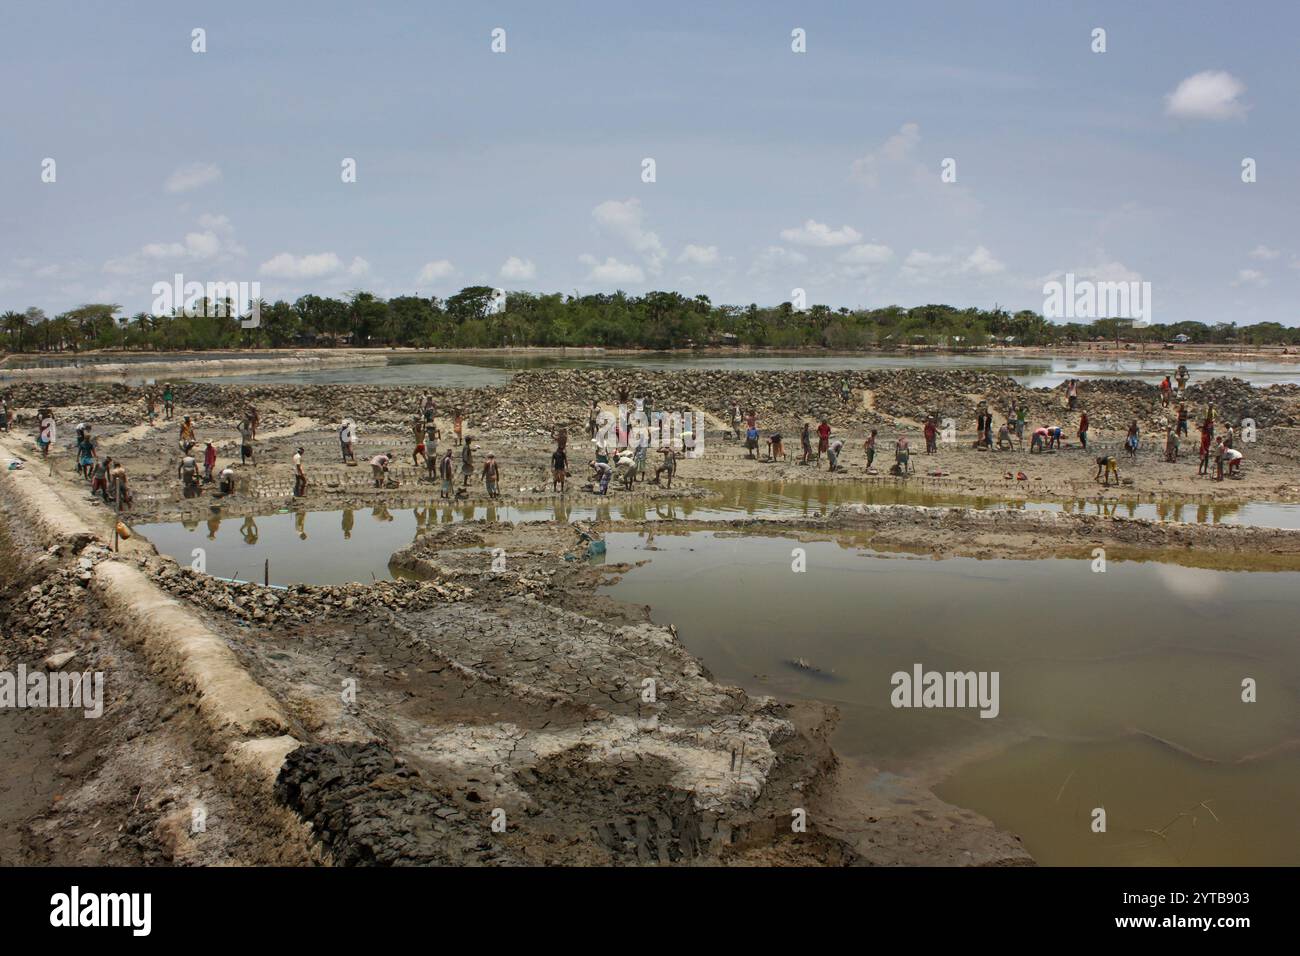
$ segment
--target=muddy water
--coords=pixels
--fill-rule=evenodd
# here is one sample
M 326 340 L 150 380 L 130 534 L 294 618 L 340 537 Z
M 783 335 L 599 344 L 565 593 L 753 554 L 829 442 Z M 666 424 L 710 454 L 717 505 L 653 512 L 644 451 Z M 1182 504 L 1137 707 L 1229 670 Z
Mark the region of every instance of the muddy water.
M 850 483 L 818 485 L 753 481 L 712 481 L 699 483 L 718 495 L 705 503 L 707 507 L 730 517 L 749 515 L 760 517 L 824 514 L 838 506 L 853 503 L 876 504 L 902 504 L 932 507 L 961 507 L 988 510 L 1005 509 L 1042 510 L 1140 519 L 1207 524 L 1236 524 L 1285 529 L 1300 529 L 1300 504 L 1262 502 L 1197 504 L 1193 503 L 1143 503 L 1080 499 L 1063 502 L 1007 502 L 996 498 L 936 493 L 886 482 L 878 486 Z
M 632 368 L 651 370 L 717 369 L 734 371 L 805 370 L 840 372 L 903 368 L 940 370 L 960 368 L 1005 374 L 1028 387 L 1054 387 L 1068 378 L 1135 378 L 1155 383 L 1178 365 L 1157 354 L 1144 358 L 1089 359 L 1009 357 L 986 354 L 958 355 L 770 355 L 755 357 L 721 356 L 690 356 L 670 354 L 569 356 L 445 354 L 392 356 L 387 366 L 304 370 L 288 370 L 233 376 L 224 380 L 234 383 L 344 383 L 452 387 L 471 387 L 501 384 L 517 370 L 529 368 Z M 1213 362 L 1187 362 L 1193 383 L 1215 376 L 1235 376 L 1261 386 L 1279 383 L 1300 383 L 1300 364 L 1221 359 Z
M 994 499 L 935 494 L 887 484 L 876 486 L 845 484 L 818 486 L 772 482 L 721 481 L 704 483 L 715 495 L 709 498 L 653 501 L 612 497 L 608 502 L 576 504 L 562 501 L 534 505 L 429 502 L 417 507 L 389 507 L 282 513 L 259 516 L 141 524 L 137 528 L 163 553 L 186 565 L 193 564 L 195 547 L 203 549 L 207 573 L 244 580 L 263 580 L 270 560 L 269 581 L 278 584 L 331 584 L 389 578 L 388 559 L 393 552 L 410 544 L 423 527 L 463 521 L 581 521 L 730 520 L 743 517 L 771 518 L 811 517 L 847 503 L 896 504 L 944 507 L 1045 509 L 1184 522 L 1253 524 L 1268 527 L 1300 529 L 1300 505 L 1262 503 L 1185 505 L 1089 502 L 1008 503 Z
M 1038 861 L 1050 864 L 1300 864 L 1300 832 L 1293 820 L 1300 793 L 1300 658 L 1294 628 L 1300 573 L 1218 572 L 1147 563 L 1112 563 L 1103 575 L 1081 561 L 935 560 L 879 556 L 837 542 L 805 543 L 807 572 L 791 571 L 793 540 L 698 533 L 681 535 L 619 533 L 608 536 L 608 562 L 650 560 L 607 589 L 615 598 L 652 607 L 655 621 L 677 625 L 682 640 L 722 679 L 777 696 L 814 698 L 837 703 L 843 717 L 834 742 L 840 754 L 898 773 L 916 774 L 950 802 L 977 810 L 1021 837 Z M 985 720 L 973 709 L 904 709 L 891 706 L 891 675 L 920 663 L 926 670 L 999 672 L 999 715 Z M 1241 680 L 1258 680 L 1259 703 L 1241 703 Z M 1106 833 L 1091 832 L 1091 813 L 1098 806 L 1108 812 Z M 789 664 L 801 658 L 816 672 Z

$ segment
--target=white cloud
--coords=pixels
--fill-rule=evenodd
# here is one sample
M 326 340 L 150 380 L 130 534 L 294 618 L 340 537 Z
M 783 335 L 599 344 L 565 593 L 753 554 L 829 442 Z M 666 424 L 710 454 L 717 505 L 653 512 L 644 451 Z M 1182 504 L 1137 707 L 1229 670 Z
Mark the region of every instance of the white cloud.
M 579 261 L 591 267 L 586 281 L 604 284 L 638 284 L 645 282 L 645 273 L 639 265 L 622 262 L 610 256 L 600 263 L 595 257 L 588 254 L 579 257 Z
M 270 277 L 284 279 L 303 279 L 318 278 L 336 273 L 343 268 L 340 258 L 332 252 L 294 256 L 286 251 L 261 264 L 259 274 Z
M 1067 273 L 1072 274 L 1076 281 L 1088 280 L 1094 282 L 1142 282 L 1142 274 L 1115 260 L 1108 261 L 1103 258 L 1093 265 L 1077 266 L 1071 269 L 1057 271 L 1044 276 L 1032 284 L 1039 288 L 1051 281 L 1063 281 Z
M 989 276 L 1001 273 L 1007 268 L 982 244 L 966 255 L 935 253 L 913 249 L 904 260 L 902 272 L 906 278 L 921 281 L 964 275 Z
M 1236 286 L 1246 286 L 1261 287 L 1267 284 L 1267 278 L 1264 273 L 1254 269 L 1242 269 L 1237 272 L 1236 278 L 1231 285 Z
M 181 241 L 147 243 L 134 253 L 107 260 L 102 268 L 104 272 L 119 275 L 137 274 L 157 267 L 159 263 L 168 262 L 176 264 L 225 262 L 247 255 L 246 251 L 234 238 L 234 229 L 227 217 L 206 215 L 199 216 L 199 225 L 211 228 L 186 233 Z
M 854 161 L 850 168 L 850 176 L 853 180 L 870 187 L 879 185 L 881 169 L 888 165 L 901 163 L 908 158 L 920 140 L 919 124 L 908 122 L 901 127 L 898 132 L 889 137 L 879 148 Z
M 952 269 L 952 257 L 914 249 L 905 258 L 902 271 L 905 276 L 916 279 L 931 277 L 948 273 Z
M 843 263 L 853 265 L 879 265 L 890 261 L 894 256 L 893 250 L 887 245 L 871 243 L 854 245 L 839 256 L 838 260 Z
M 194 163 L 180 168 L 173 172 L 165 182 L 165 188 L 167 192 L 176 193 L 183 192 L 198 188 L 220 180 L 222 176 L 221 170 L 216 164 L 208 163 Z
M 644 214 L 639 199 L 634 198 L 622 202 L 611 200 L 602 203 L 593 209 L 592 216 L 599 230 L 620 240 L 637 253 L 645 257 L 649 269 L 653 272 L 659 271 L 666 252 L 657 234 L 646 229 L 643 224 Z
M 368 261 L 360 257 L 354 257 L 348 268 L 348 272 L 349 276 L 358 278 L 369 275 L 371 267 Z
M 502 279 L 513 281 L 522 281 L 535 279 L 537 272 L 536 267 L 532 260 L 511 256 L 500 267 L 499 274 Z
M 781 270 L 805 265 L 808 261 L 807 256 L 795 250 L 790 250 L 780 246 L 772 245 L 763 250 L 756 258 L 748 271 L 750 276 L 760 276 Z
M 201 215 L 198 220 L 199 225 L 205 229 L 225 233 L 229 233 L 233 232 L 233 227 L 228 217 L 224 215 L 215 215 L 206 213 Z
M 855 229 L 846 225 L 837 230 L 830 227 L 826 224 L 809 219 L 800 227 L 783 229 L 779 235 L 783 240 L 799 245 L 822 247 L 833 247 L 847 245 L 858 242 L 862 237 Z
M 421 284 L 429 284 L 456 275 L 456 269 L 450 261 L 445 259 L 441 259 L 426 263 L 421 269 L 416 280 Z
M 980 245 L 963 261 L 962 272 L 973 272 L 980 275 L 992 275 L 1005 271 L 1005 265 L 996 258 L 986 247 Z
M 1281 255 L 1280 251 L 1261 244 L 1256 246 L 1250 253 L 1250 257 L 1263 260 L 1275 260 Z
M 1166 113 L 1171 116 L 1188 119 L 1224 120 L 1245 117 L 1247 109 L 1238 99 L 1247 88 L 1242 81 L 1224 71 L 1203 71 L 1181 81 L 1175 90 L 1166 96 Z
M 707 245 L 687 244 L 678 258 L 677 262 L 687 262 L 698 265 L 712 265 L 717 263 L 719 259 L 719 253 L 717 245 Z

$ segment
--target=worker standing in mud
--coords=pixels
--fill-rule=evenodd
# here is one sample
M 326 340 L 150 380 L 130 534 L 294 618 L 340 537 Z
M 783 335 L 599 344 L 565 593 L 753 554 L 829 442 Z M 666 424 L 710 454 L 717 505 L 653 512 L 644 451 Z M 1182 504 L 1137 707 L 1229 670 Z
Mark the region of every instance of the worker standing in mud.
M 386 485 L 388 478 L 388 470 L 391 459 L 391 455 L 386 453 L 380 453 L 372 458 L 370 462 L 372 469 L 372 476 L 375 488 L 382 488 Z
M 339 430 L 339 437 L 342 463 L 346 464 L 350 463 L 356 465 L 356 460 L 354 446 L 356 438 L 355 424 L 351 418 L 344 418 L 341 423 Z
M 197 492 L 202 491 L 199 487 L 199 480 L 198 463 L 190 452 L 186 451 L 178 466 L 178 477 L 181 482 L 183 494 L 187 497 L 191 497 Z
M 1025 427 L 1027 420 L 1027 406 L 1022 402 L 1017 406 L 1016 419 L 1017 424 L 1016 431 L 1018 440 L 1023 448 L 1023 439 Z
M 248 463 L 255 464 L 253 449 L 253 427 L 249 417 L 244 417 L 239 424 L 241 465 Z
M 127 473 L 125 468 L 120 462 L 114 462 L 110 475 L 110 480 L 113 500 L 119 510 L 130 506 L 132 499 L 128 486 Z
M 551 458 L 553 492 L 564 493 L 567 474 L 567 451 L 564 443 L 559 443 Z
M 37 436 L 37 442 L 43 457 L 48 457 L 49 450 L 56 440 L 56 425 L 52 412 L 48 409 L 42 409 L 39 414 L 39 420 Z
M 1178 411 L 1177 426 L 1177 433 L 1182 437 L 1188 437 L 1188 427 L 1189 415 L 1188 410 L 1185 404 L 1180 403 Z
M 615 474 L 622 484 L 625 491 L 632 491 L 636 476 L 636 461 L 626 449 L 616 455 L 615 468 Z
M 589 461 L 589 466 L 592 470 L 592 480 L 596 494 L 605 495 L 608 491 L 608 486 L 614 471 L 607 461 L 593 460 Z
M 818 440 L 817 453 L 817 461 L 820 462 L 823 454 L 828 451 L 831 432 L 831 428 L 827 420 L 823 419 L 820 423 L 817 429 Z
M 1111 476 L 1114 476 L 1116 486 L 1119 482 L 1117 459 L 1112 455 L 1103 455 L 1096 458 L 1097 470 L 1093 480 L 1100 480 L 1104 478 L 1104 485 L 1109 486 Z
M 169 383 L 164 386 L 162 398 L 163 402 L 165 420 L 171 421 L 173 417 L 175 400 L 173 386 Z
M 833 472 L 837 471 L 839 467 L 839 457 L 842 451 L 844 443 L 841 439 L 837 438 L 828 445 L 828 471 Z
M 96 463 L 91 474 L 91 490 L 92 496 L 98 493 L 105 503 L 109 503 L 110 491 L 110 476 L 114 461 L 107 455 L 101 460 Z
M 896 441 L 895 446 L 896 460 L 895 467 L 899 475 L 906 476 L 911 467 L 910 462 L 910 442 L 905 434 L 900 434 Z
M 1136 459 L 1139 447 L 1140 439 L 1140 431 L 1137 420 L 1133 419 L 1128 429 L 1125 441 L 1125 447 L 1130 458 Z
M 483 468 L 482 475 L 488 497 L 494 499 L 499 497 L 498 487 L 500 474 L 498 465 L 493 454 L 487 454 Z
M 925 440 L 926 454 L 934 454 L 937 450 L 937 430 L 934 418 L 933 416 L 927 416 L 924 425 L 924 436 Z
M 1077 435 L 1084 450 L 1087 450 L 1087 436 L 1089 428 L 1089 417 L 1085 410 L 1081 415 L 1078 427 Z
M 812 455 L 811 439 L 810 434 L 810 425 L 806 420 L 802 426 L 800 438 L 802 455 L 800 464 L 807 465 Z
M 745 440 L 745 447 L 747 451 L 746 458 L 757 460 L 757 453 L 759 434 L 758 429 L 752 424 L 746 429 Z
M 864 442 L 864 449 L 867 459 L 867 470 L 871 472 L 876 452 L 877 438 L 877 429 L 872 429 L 868 437 Z
M 204 453 L 204 469 L 203 480 L 207 483 L 213 482 L 213 470 L 217 461 L 217 453 L 215 447 L 211 441 L 207 441 Z
M 452 462 L 452 450 L 450 446 L 445 452 L 439 464 L 439 474 L 441 481 L 440 497 L 445 499 L 451 497 L 453 492 L 454 470 Z
M 467 488 L 469 481 L 473 475 L 474 468 L 472 442 L 472 436 L 466 435 L 461 453 L 462 471 L 462 487 Z
M 414 448 L 412 456 L 413 466 L 419 468 L 421 457 L 427 456 L 427 451 L 425 442 L 426 424 L 422 417 L 418 417 L 413 421 L 412 428 L 414 440 Z
M 294 486 L 293 493 L 294 497 L 302 497 L 305 493 L 308 482 L 303 465 L 304 448 L 300 446 L 294 454 L 292 458 L 294 470 Z
M 1208 475 L 1212 432 L 1208 424 L 1203 424 L 1198 426 L 1201 434 L 1199 446 L 1199 464 L 1198 475 Z
M 657 468 L 653 480 L 654 484 L 659 485 L 661 475 L 667 475 L 666 487 L 670 489 L 677 465 L 676 453 L 671 446 L 664 445 L 659 450 L 663 458 L 663 463 Z
M 453 417 L 453 428 L 455 439 L 455 444 L 459 447 L 462 443 L 463 421 L 463 414 L 461 408 L 456 408 Z
M 183 453 L 188 446 L 192 446 L 196 442 L 195 433 L 195 428 L 190 416 L 186 415 L 184 418 L 179 430 L 178 444 Z

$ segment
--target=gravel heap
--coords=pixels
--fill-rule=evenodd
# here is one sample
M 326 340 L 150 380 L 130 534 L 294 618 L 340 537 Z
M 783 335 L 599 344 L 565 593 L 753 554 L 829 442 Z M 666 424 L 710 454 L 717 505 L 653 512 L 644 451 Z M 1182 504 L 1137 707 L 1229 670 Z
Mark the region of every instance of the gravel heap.
M 150 571 L 155 582 L 176 596 L 212 610 L 229 614 L 250 624 L 265 625 L 306 623 L 321 620 L 324 616 L 372 611 L 378 608 L 397 609 L 416 609 L 463 600 L 473 594 L 472 589 L 462 586 L 404 580 L 324 586 L 295 585 L 285 589 L 269 588 L 257 584 L 225 582 L 164 561 L 152 561 Z
M 1028 389 L 1002 374 L 971 370 L 772 371 L 601 369 L 521 370 L 506 386 L 463 389 L 334 384 L 235 386 L 204 382 L 176 386 L 179 410 L 202 409 L 202 418 L 235 421 L 250 404 L 263 411 L 265 428 L 271 408 L 332 423 L 346 416 L 372 426 L 405 424 L 417 414 L 423 393 L 433 394 L 441 418 L 449 417 L 453 408 L 464 408 L 468 428 L 544 433 L 558 424 L 579 430 L 585 428 L 592 399 L 614 406 L 625 389 L 631 401 L 645 396 L 655 410 L 670 411 L 703 410 L 729 425 L 732 403 L 757 411 L 760 429 L 796 429 L 802 421 L 826 418 L 838 427 L 919 422 L 930 414 L 953 419 L 961 432 L 973 429 L 977 405 L 986 400 L 999 416 L 1024 402 L 1030 422 L 1073 424 L 1078 415 L 1066 415 L 1065 387 Z M 142 419 L 144 389 L 117 384 L 22 383 L 8 389 L 12 402 L 23 408 L 46 404 L 67 409 L 59 417 L 118 423 Z M 1186 400 L 1194 418 L 1203 413 L 1205 402 L 1213 399 L 1222 417 L 1233 421 L 1252 416 L 1260 427 L 1292 423 L 1300 406 L 1300 387 L 1255 388 L 1240 379 L 1216 378 L 1190 386 Z M 1130 379 L 1088 379 L 1080 384 L 1081 404 L 1098 428 L 1121 429 L 1134 418 L 1150 429 L 1177 412 L 1161 408 L 1158 386 Z M 840 401 L 841 383 L 847 381 L 852 392 L 848 403 Z

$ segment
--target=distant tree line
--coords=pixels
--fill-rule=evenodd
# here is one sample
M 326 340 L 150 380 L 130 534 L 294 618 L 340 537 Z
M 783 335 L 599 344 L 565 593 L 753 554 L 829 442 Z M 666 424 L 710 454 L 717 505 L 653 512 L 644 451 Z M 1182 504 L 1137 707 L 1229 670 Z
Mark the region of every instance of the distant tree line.
M 62 352 L 88 349 L 183 350 L 341 346 L 475 348 L 510 346 L 600 346 L 614 348 L 673 349 L 727 345 L 790 349 L 813 348 L 860 350 L 925 345 L 971 350 L 994 344 L 1037 346 L 1093 341 L 1166 342 L 1183 335 L 1190 343 L 1233 345 L 1300 345 L 1300 330 L 1273 322 L 1254 324 L 1184 322 L 1135 328 L 1116 318 L 1060 325 L 1028 310 L 1014 312 L 936 305 L 855 310 L 818 305 L 797 312 L 789 301 L 773 307 L 714 305 L 707 296 L 658 291 L 635 297 L 621 292 L 580 296 L 513 292 L 498 304 L 490 287 L 474 285 L 444 299 L 409 295 L 384 300 L 368 292 L 353 292 L 343 299 L 305 295 L 292 302 L 260 303 L 259 327 L 244 328 L 231 302 L 199 301 L 190 313 L 121 315 L 120 305 L 87 304 L 52 317 L 36 307 L 0 314 L 0 345 L 11 352 Z

